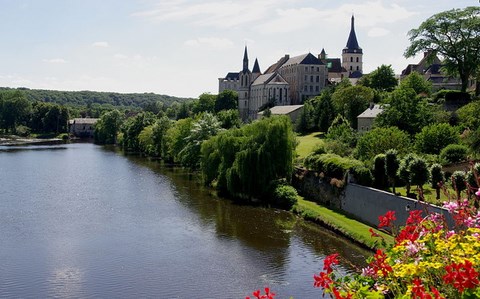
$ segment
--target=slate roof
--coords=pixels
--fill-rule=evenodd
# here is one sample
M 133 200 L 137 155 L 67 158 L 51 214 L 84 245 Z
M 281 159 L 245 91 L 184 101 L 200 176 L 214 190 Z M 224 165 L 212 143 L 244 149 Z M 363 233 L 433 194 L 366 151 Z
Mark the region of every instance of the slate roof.
M 306 53 L 308 54 L 305 54 L 289 58 L 282 66 L 286 66 L 303 64 L 314 65 L 323 65 L 322 61 L 310 53 Z
M 258 61 L 258 59 L 255 59 L 254 67 L 253 68 L 252 73 L 261 73 Z
M 268 73 L 266 74 L 260 75 L 252 84 L 252 85 L 271 84 L 288 84 L 285 80 L 280 74 L 276 73 Z
M 359 71 L 356 71 L 352 72 L 349 76 L 349 78 L 360 78 L 364 75 Z
M 94 124 L 98 121 L 98 118 L 75 118 L 68 121 L 70 122 L 68 123 L 73 124 L 83 124 L 87 125 Z
M 239 80 L 239 73 L 237 72 L 230 72 L 226 75 L 225 79 L 230 80 Z
M 384 111 L 384 109 L 379 104 L 375 104 L 366 109 L 364 112 L 357 116 L 357 118 L 374 118 Z
M 343 50 L 343 53 L 362 53 L 362 50 L 359 45 L 357 39 L 354 27 L 354 17 L 352 14 L 351 23 L 351 29 L 348 40 L 346 46 Z
M 270 109 L 271 113 L 277 115 L 285 115 L 295 111 L 302 108 L 304 106 L 302 105 L 286 105 L 284 106 L 275 106 L 271 108 Z
M 323 63 L 327 65 L 328 71 L 328 72 L 332 72 L 336 73 L 345 72 L 346 70 L 342 67 L 341 60 L 340 58 L 326 58 L 328 59 L 322 60 Z

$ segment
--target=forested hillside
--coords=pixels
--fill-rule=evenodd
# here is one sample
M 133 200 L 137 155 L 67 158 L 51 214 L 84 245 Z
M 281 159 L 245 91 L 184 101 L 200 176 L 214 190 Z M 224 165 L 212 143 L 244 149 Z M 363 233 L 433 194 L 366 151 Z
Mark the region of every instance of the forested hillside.
M 154 105 L 158 102 L 162 102 L 166 106 L 170 106 L 172 103 L 177 102 L 181 103 L 189 99 L 151 93 L 128 93 L 128 94 L 109 92 L 81 91 L 66 91 L 44 90 L 40 90 L 24 88 L 19 88 L 24 94 L 29 101 L 36 101 L 56 103 L 61 105 L 84 106 L 88 106 L 94 104 L 98 104 L 103 105 L 108 104 L 119 107 L 136 107 L 143 108 Z M 13 90 L 10 88 L 6 88 L 0 87 L 0 91 L 5 90 Z

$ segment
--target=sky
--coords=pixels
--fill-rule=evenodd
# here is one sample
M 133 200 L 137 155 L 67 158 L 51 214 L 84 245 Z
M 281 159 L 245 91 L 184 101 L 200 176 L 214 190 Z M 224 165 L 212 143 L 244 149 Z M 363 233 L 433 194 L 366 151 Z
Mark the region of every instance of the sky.
M 478 0 L 373 0 L 369 1 L 355 0 L 202 0 L 0 0 L 0 87 L 25 87 L 33 89 L 68 90 L 88 90 L 129 93 L 151 92 L 181 97 L 196 97 L 205 92 L 218 94 L 218 78 L 242 69 L 244 47 L 247 46 L 251 70 L 256 57 L 262 71 L 286 54 L 292 56 L 310 53 L 317 55 L 324 48 L 329 58 L 340 57 L 349 35 L 351 15 L 355 15 L 355 28 L 359 45 L 363 49 L 364 73 L 369 73 L 382 64 L 391 65 L 397 75 L 410 63 L 418 62 L 421 56 L 407 59 L 402 56 L 409 43 L 408 32 L 436 13 L 451 9 L 479 5 Z

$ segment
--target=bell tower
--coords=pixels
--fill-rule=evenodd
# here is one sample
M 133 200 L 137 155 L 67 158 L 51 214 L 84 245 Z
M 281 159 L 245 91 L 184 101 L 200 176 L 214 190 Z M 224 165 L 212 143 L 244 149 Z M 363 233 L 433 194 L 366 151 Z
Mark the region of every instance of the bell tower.
M 351 23 L 351 28 L 350 32 L 346 46 L 342 51 L 342 67 L 344 67 L 350 75 L 354 72 L 359 72 L 363 75 L 363 51 L 360 47 L 358 43 L 355 31 L 354 24 L 354 17 L 352 14 Z

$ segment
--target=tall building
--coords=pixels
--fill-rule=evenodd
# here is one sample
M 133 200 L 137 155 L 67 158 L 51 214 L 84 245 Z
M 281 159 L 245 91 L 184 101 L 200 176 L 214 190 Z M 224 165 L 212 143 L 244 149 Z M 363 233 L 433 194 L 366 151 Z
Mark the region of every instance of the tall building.
M 347 42 L 346 47 L 342 51 L 342 66 L 348 73 L 350 78 L 359 78 L 363 73 L 363 51 L 360 47 L 358 43 L 355 31 L 354 24 L 354 17 L 352 14 L 351 21 L 351 28 L 349 36 Z
M 281 106 L 302 104 L 307 99 L 318 95 L 329 84 L 347 77 L 352 79 L 361 77 L 363 69 L 363 52 L 358 43 L 354 27 L 354 18 L 352 15 L 351 28 L 346 47 L 342 50 L 342 58 L 327 58 L 324 48 L 318 56 L 308 53 L 293 57 L 287 54 L 272 65 L 262 74 L 256 58 L 252 71 L 249 70 L 249 64 L 247 47 L 245 46 L 243 61 L 243 69 L 239 72 L 230 72 L 223 78 L 219 78 L 219 92 L 229 89 L 238 92 L 238 106 L 242 120 L 255 119 L 259 111 L 268 106 Z

